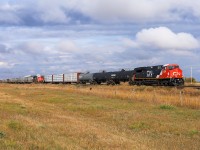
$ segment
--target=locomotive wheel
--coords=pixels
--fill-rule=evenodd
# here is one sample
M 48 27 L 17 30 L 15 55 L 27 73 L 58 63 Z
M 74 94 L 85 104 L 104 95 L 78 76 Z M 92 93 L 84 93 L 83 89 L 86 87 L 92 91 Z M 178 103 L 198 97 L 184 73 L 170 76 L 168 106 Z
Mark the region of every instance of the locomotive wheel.
M 142 81 L 137 81 L 136 84 L 137 86 L 141 86 L 142 85 Z
M 136 84 L 132 81 L 129 81 L 129 85 L 134 85 Z

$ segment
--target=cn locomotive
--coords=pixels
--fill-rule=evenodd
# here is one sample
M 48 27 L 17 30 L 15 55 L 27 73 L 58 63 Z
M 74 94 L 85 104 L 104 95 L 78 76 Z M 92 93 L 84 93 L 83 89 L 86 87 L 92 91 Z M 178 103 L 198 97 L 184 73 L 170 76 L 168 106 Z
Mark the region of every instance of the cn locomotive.
M 3 80 L 3 82 L 12 83 L 62 83 L 89 84 L 106 84 L 111 85 L 120 84 L 120 82 L 129 82 L 129 85 L 155 85 L 172 86 L 176 86 L 183 85 L 184 83 L 182 70 L 180 69 L 179 65 L 175 64 L 167 64 L 165 65 L 150 66 L 144 67 L 138 67 L 132 70 L 126 70 L 122 69 L 121 71 L 108 72 L 102 71 L 104 72 L 92 73 L 82 73 L 78 72 L 78 73 L 57 74 L 53 75 L 35 76 L 30 76 L 19 78 L 9 79 Z
M 129 82 L 130 85 L 158 85 L 175 86 L 184 85 L 183 75 L 182 71 L 177 64 L 165 64 L 167 65 L 162 65 L 143 67 L 139 67 L 134 69 L 133 75 Z

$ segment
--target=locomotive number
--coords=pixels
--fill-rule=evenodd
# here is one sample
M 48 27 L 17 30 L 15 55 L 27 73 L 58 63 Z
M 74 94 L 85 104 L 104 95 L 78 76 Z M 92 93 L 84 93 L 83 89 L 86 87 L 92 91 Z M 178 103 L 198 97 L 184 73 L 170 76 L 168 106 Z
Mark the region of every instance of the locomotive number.
M 147 77 L 152 77 L 153 73 L 152 71 L 147 71 Z

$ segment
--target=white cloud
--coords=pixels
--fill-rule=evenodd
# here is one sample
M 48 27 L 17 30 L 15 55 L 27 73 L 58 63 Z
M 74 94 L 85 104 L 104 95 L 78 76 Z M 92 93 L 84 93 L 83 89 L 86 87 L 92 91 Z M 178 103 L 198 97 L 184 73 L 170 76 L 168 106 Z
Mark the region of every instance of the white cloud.
M 80 50 L 76 44 L 75 42 L 68 40 L 62 40 L 64 41 L 60 41 L 57 45 L 57 48 L 55 49 L 57 49 L 59 53 L 65 53 L 72 52 L 76 52 Z
M 15 52 L 20 54 L 22 52 L 26 54 L 36 55 L 36 56 L 40 54 L 43 54 L 45 49 L 45 46 L 39 42 L 33 41 L 28 41 L 28 42 L 20 44 L 15 51 Z
M 200 0 L 180 0 L 176 1 L 172 0 L 163 1 L 157 0 L 142 0 L 140 1 L 132 0 L 61 0 L 57 1 L 43 0 L 17 0 L 4 3 L 0 2 L 0 24 L 4 26 L 0 26 L 0 41 L 1 39 L 0 50 L 1 66 L 5 66 L 9 64 L 15 64 L 11 71 L 26 74 L 29 69 L 39 72 L 42 70 L 48 71 L 49 66 L 54 66 L 56 70 L 51 70 L 52 73 L 58 72 L 62 72 L 61 68 L 66 67 L 66 70 L 74 69 L 77 71 L 84 68 L 88 70 L 97 70 L 102 69 L 134 66 L 133 67 L 151 64 L 157 64 L 168 63 L 172 60 L 182 64 L 186 62 L 191 64 L 199 63 L 199 40 L 200 34 L 198 33 L 199 27 L 200 9 Z M 157 26 L 168 26 L 169 28 L 164 27 L 150 28 Z M 192 54 L 197 57 L 187 57 Z M 5 26 L 10 23 L 12 26 Z M 75 23 L 79 21 L 79 26 Z M 12 24 L 18 24 L 16 27 Z M 95 23 L 96 20 L 99 24 Z
M 50 2 L 45 0 L 43 1 L 39 1 L 37 5 L 38 8 L 37 9 L 38 14 L 39 12 L 39 16 L 37 17 L 41 17 L 39 19 L 45 23 L 68 23 L 68 22 L 70 19 L 64 11 L 60 6 L 60 4 L 55 2 L 55 1 Z
M 70 22 L 70 20 L 75 20 L 78 22 L 82 19 L 76 15 L 72 13 L 78 13 L 84 16 L 89 17 L 93 20 L 96 20 L 102 22 L 118 22 L 122 23 L 127 22 L 132 22 L 136 23 L 141 22 L 162 22 L 183 21 L 188 20 L 193 22 L 195 21 L 194 17 L 199 20 L 200 16 L 200 0 L 180 0 L 176 1 L 172 0 L 163 1 L 159 0 L 140 0 L 139 2 L 136 0 L 80 0 L 61 0 L 57 1 L 43 0 L 28 1 L 22 0 L 16 0 L 19 1 L 14 3 L 12 2 L 6 3 L 2 3 L 0 7 L 0 22 L 15 23 L 23 23 L 27 21 L 31 18 L 38 23 L 38 21 L 41 23 L 55 23 L 66 24 Z
M 0 62 L 0 66 L 3 66 L 8 64 L 4 62 Z
M 122 41 L 125 47 L 135 47 L 135 48 L 139 46 L 138 43 L 130 39 L 126 38 L 122 39 Z
M 86 0 L 82 0 L 76 8 L 84 14 L 88 15 L 94 19 L 101 21 L 109 21 L 107 20 L 114 21 L 118 21 L 122 20 L 130 22 L 134 22 L 155 19 L 155 18 L 159 19 L 164 18 L 174 18 L 169 14 L 167 14 L 171 4 L 170 3 L 162 2 L 164 1 L 161 2 L 157 0 L 150 1 L 148 0 L 141 0 L 140 2 L 132 0 L 92 0 L 94 1 Z
M 182 32 L 183 33 L 175 33 L 168 28 L 166 27 L 160 27 L 156 28 L 144 29 L 136 34 L 136 38 L 135 42 L 141 47 L 145 47 L 150 49 L 155 48 L 153 49 L 168 50 L 188 51 L 196 49 L 200 47 L 199 41 L 192 35 L 191 34 Z
M 176 21 L 185 20 L 187 16 L 191 16 L 200 17 L 200 12 L 199 8 L 200 3 L 199 0 L 193 0 L 189 1 L 185 0 L 181 0 L 177 1 L 171 0 L 166 1 L 154 0 L 148 1 L 150 0 L 140 0 L 139 2 L 136 0 L 84 0 L 78 1 L 80 0 L 74 0 L 69 3 L 65 3 L 65 7 L 75 10 L 82 13 L 87 16 L 91 17 L 92 19 L 104 22 L 104 21 L 109 22 L 117 21 L 134 22 L 142 21 L 143 22 L 154 22 L 152 21 L 163 22 Z
M 10 68 L 12 66 L 8 66 L 10 65 L 6 62 L 0 61 L 0 68 Z
M 4 23 L 8 23 L 17 24 L 21 23 L 22 21 L 20 17 L 21 16 L 19 16 L 15 13 L 22 8 L 18 5 L 10 5 L 9 3 L 5 3 L 5 4 L 0 5 L 0 22 Z

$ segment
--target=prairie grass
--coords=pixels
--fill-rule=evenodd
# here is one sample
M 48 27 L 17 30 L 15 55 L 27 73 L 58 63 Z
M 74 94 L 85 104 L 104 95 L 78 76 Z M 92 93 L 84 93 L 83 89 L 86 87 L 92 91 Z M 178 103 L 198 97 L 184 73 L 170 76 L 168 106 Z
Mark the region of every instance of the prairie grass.
M 138 150 L 159 149 L 198 149 L 200 146 L 200 119 L 199 102 L 194 104 L 190 102 L 199 97 L 199 91 L 195 89 L 181 89 L 157 87 L 131 87 L 126 85 L 118 86 L 97 86 L 55 85 L 32 84 L 28 85 L 20 85 L 0 84 L 0 149 L 6 150 L 15 149 L 71 149 L 75 150 L 84 149 L 134 149 Z
M 200 107 L 200 90 L 198 89 L 190 88 L 178 89 L 175 87 L 161 87 L 141 86 L 140 87 L 134 86 L 130 86 L 126 85 L 120 86 L 108 86 L 104 85 L 104 86 L 77 86 L 72 86 L 67 89 L 71 92 L 77 92 L 88 95 L 94 95 L 99 96 L 105 98 L 111 98 L 124 99 L 132 101 L 145 101 L 143 102 L 162 104 L 169 105 L 180 106 L 199 109 Z

